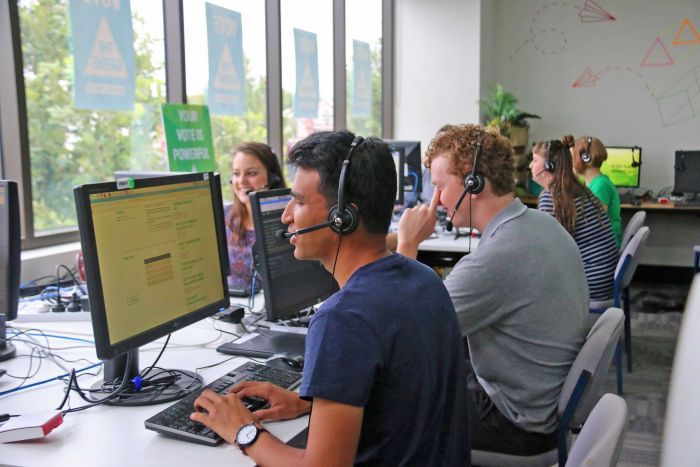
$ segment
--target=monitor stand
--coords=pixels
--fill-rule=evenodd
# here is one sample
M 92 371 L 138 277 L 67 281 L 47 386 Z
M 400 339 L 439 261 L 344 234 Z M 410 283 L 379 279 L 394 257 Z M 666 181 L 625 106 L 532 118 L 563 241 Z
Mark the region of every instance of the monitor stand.
M 133 381 L 139 374 L 139 367 L 138 348 L 125 354 L 105 361 L 103 366 L 104 380 L 96 383 L 91 388 L 91 394 L 103 397 L 111 393 L 121 385 L 121 380 L 125 373 L 127 365 L 127 354 L 132 355 L 127 377 L 129 381 L 126 388 L 121 391 L 120 396 L 105 402 L 106 405 L 123 406 L 138 406 L 153 405 L 178 400 L 199 389 L 203 386 L 203 381 L 201 376 L 193 372 L 183 370 L 163 369 L 153 368 L 142 382 L 140 390 L 136 390 L 136 385 Z
M 7 340 L 6 314 L 0 314 L 0 361 L 10 360 L 16 356 L 16 347 Z

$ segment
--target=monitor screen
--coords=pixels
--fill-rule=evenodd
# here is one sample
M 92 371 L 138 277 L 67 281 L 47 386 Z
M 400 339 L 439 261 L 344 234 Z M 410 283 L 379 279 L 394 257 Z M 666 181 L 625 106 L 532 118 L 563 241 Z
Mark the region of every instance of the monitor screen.
M 640 181 L 640 175 L 642 151 L 641 147 L 616 147 L 606 147 L 608 157 L 601 167 L 601 172 L 609 177 L 615 186 L 621 188 L 634 188 L 639 187 Z
M 102 359 L 113 358 L 213 314 L 229 305 L 226 281 L 228 263 L 219 180 L 213 173 L 196 173 L 186 175 L 136 180 L 123 189 L 118 188 L 118 183 L 103 183 L 78 186 L 74 190 L 81 241 L 84 257 L 97 355 Z
M 17 316 L 20 282 L 21 252 L 21 240 L 19 210 L 19 199 L 17 182 L 12 181 L 0 180 L 0 361 L 12 358 L 16 355 L 15 346 L 6 340 L 6 321 L 14 320 Z
M 680 150 L 675 152 L 674 177 L 674 185 L 673 192 L 679 195 L 686 193 L 700 193 L 700 150 Z
M 331 288 L 331 274 L 317 261 L 299 261 L 294 256 L 294 247 L 287 238 L 278 238 L 275 233 L 279 230 L 287 230 L 287 226 L 281 222 L 281 216 L 291 197 L 289 189 L 277 189 L 273 190 L 253 192 L 250 196 L 256 241 L 254 251 L 256 269 L 260 275 L 265 298 L 266 318 L 270 321 L 284 320 L 297 317 L 301 311 L 326 299 Z M 333 283 L 334 290 L 338 285 Z
M 403 172 L 404 202 L 407 206 L 416 202 L 422 192 L 422 180 L 423 168 L 420 141 L 412 141 L 384 140 L 389 146 L 392 151 L 398 148 L 403 148 L 404 152 L 404 168 Z
M 397 177 L 397 190 L 396 194 L 395 203 L 400 205 L 404 204 L 404 169 L 405 152 L 404 148 L 400 147 L 392 147 L 391 150 L 392 157 L 395 165 Z

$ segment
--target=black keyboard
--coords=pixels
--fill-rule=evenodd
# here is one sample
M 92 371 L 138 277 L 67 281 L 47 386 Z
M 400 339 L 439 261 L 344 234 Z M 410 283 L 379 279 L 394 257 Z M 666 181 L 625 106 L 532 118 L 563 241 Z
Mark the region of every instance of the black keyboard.
M 203 425 L 191 421 L 189 417 L 194 411 L 194 401 L 204 389 L 210 389 L 218 393 L 227 393 L 229 388 L 242 381 L 253 381 L 270 382 L 286 389 L 293 389 L 301 382 L 301 373 L 268 367 L 257 363 L 247 362 L 199 390 L 178 401 L 144 422 L 146 428 L 175 438 L 212 446 L 221 442 L 222 438 L 213 431 Z M 257 398 L 247 398 L 243 400 L 249 410 L 253 411 L 267 406 L 267 401 Z

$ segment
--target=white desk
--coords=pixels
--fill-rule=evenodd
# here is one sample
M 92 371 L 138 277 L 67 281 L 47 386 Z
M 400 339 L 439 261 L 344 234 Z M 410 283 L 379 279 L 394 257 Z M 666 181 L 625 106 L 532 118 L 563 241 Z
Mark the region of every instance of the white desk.
M 67 467 L 84 466 L 102 466 L 223 465 L 254 465 L 251 459 L 241 454 L 236 447 L 223 443 L 215 447 L 203 446 L 166 437 L 144 428 L 144 420 L 167 407 L 171 403 L 142 407 L 122 407 L 100 406 L 67 415 L 62 425 L 46 437 L 34 440 L 0 445 L 0 465 L 7 465 Z M 232 335 L 221 334 L 212 327 L 212 320 L 206 319 L 174 334 L 158 366 L 191 370 L 225 360 L 231 357 L 215 352 L 216 345 L 234 339 Z M 52 410 L 58 406 L 64 394 L 65 383 L 55 381 L 0 397 L 0 413 L 19 414 Z M 92 339 L 92 330 L 90 321 L 79 322 L 17 323 L 16 328 L 40 328 L 47 333 Z M 276 436 L 286 442 L 308 424 L 308 416 L 292 421 L 266 423 L 267 428 Z M 247 360 L 243 358 L 234 358 L 226 363 L 200 372 L 207 384 Z M 140 367 L 145 367 L 154 360 L 163 343 L 162 339 L 140 349 Z M 54 352 L 68 359 L 86 358 L 97 363 L 94 348 L 88 347 Z M 63 370 L 46 358 L 38 374 L 28 382 L 38 381 L 63 374 Z M 29 358 L 18 358 L 0 363 L 10 374 L 27 374 Z M 0 392 L 16 386 L 19 382 L 6 376 L 0 378 Z M 51 347 L 58 348 L 84 344 L 60 339 L 50 339 Z M 80 378 L 81 388 L 88 385 L 98 379 L 87 376 Z M 76 407 L 85 404 L 77 395 L 71 395 L 71 406 Z M 64 363 L 69 367 L 83 368 L 88 362 Z M 233 330 L 234 326 L 216 321 L 217 328 Z M 26 354 L 27 346 L 17 342 L 18 354 Z
M 455 238 L 455 232 L 443 232 L 436 237 L 425 240 L 419 244 L 419 251 L 443 252 L 452 253 L 467 253 L 469 250 L 469 236 L 460 236 L 459 238 Z M 476 237 L 471 237 L 471 248 L 475 250 L 478 246 L 480 238 Z

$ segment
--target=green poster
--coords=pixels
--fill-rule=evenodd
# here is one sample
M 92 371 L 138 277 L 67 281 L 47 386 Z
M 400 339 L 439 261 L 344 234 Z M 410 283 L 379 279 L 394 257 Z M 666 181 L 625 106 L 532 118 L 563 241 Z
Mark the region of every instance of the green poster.
M 207 106 L 199 105 L 175 104 L 162 104 L 163 123 L 165 131 L 169 164 L 169 170 L 177 172 L 195 172 L 216 171 L 216 164 L 214 154 L 209 112 Z

